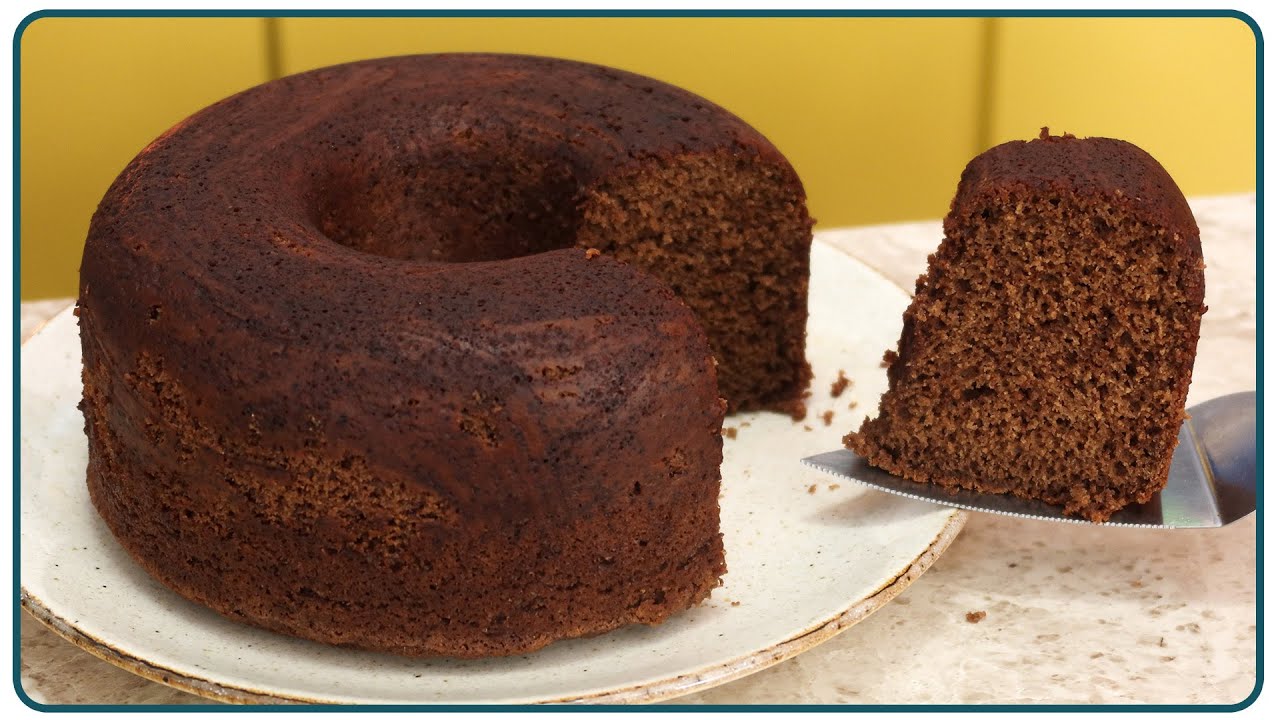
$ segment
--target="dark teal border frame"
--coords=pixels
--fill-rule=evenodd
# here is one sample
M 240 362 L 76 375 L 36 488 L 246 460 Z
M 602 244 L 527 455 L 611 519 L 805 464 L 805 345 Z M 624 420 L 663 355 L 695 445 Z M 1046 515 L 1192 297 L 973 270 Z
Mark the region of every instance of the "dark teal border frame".
M 1239 20 L 1252 30 L 1255 40 L 1256 92 L 1256 279 L 1256 367 L 1263 367 L 1263 293 L 1264 163 L 1264 96 L 1263 33 L 1257 22 L 1248 14 L 1233 10 L 847 10 L 693 10 L 349 10 L 42 10 L 28 15 L 16 27 L 13 38 L 13 308 L 13 433 L 14 461 L 13 498 L 13 685 L 18 698 L 31 709 L 44 712 L 353 712 L 357 711 L 410 712 L 437 711 L 596 712 L 776 712 L 908 712 L 931 711 L 970 712 L 1064 712 L 1077 711 L 1136 712 L 1235 712 L 1251 706 L 1259 697 L 1263 683 L 1264 532 L 1263 413 L 1258 414 L 1256 428 L 1258 505 L 1256 528 L 1257 571 L 1255 688 L 1239 703 L 1227 705 L 1049 705 L 691 705 L 625 706 L 389 705 L 331 706 L 45 705 L 30 698 L 21 685 L 20 626 L 21 617 L 20 590 L 20 397 L 21 379 L 20 266 L 21 41 L 26 28 L 39 19 L 50 17 L 106 18 L 141 17 L 207 18 L 318 17 L 479 17 L 483 18 L 566 17 L 636 18 L 649 17 L 705 18 L 710 17 L 857 18 L 1054 18 L 1077 17 L 1129 18 L 1226 18 Z M 1263 394 L 1262 375 L 1256 374 L 1256 390 L 1261 401 Z

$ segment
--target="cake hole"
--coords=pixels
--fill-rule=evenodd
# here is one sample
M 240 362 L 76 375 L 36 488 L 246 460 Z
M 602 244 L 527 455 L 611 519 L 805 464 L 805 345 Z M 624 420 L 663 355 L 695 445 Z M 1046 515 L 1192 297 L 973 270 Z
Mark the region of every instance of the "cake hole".
M 538 156 L 538 148 L 514 148 L 506 137 L 501 145 L 482 133 L 469 133 L 470 127 L 458 127 L 455 133 L 463 142 L 428 148 L 384 134 L 368 136 L 319 174 L 311 200 L 316 226 L 334 242 L 371 254 L 398 259 L 457 263 L 508 259 L 574 246 L 577 182 L 564 159 Z

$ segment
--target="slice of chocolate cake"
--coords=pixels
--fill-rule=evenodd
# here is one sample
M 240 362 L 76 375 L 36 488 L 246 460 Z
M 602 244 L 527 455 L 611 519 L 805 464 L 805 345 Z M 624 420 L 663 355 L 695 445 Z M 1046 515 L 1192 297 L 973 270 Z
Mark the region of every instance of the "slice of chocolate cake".
M 1100 522 L 1127 504 L 1147 501 L 1164 486 L 1182 419 L 1203 314 L 1204 274 L 1198 227 L 1182 194 L 1167 172 L 1148 154 L 1128 142 L 1104 138 L 1051 137 L 1045 129 L 1038 140 L 1008 142 L 979 155 L 966 167 L 944 226 L 946 235 L 916 287 L 877 417 L 869 419 L 844 442 L 872 464 L 909 479 L 982 492 L 1007 493 L 1064 506 L 1064 513 Z

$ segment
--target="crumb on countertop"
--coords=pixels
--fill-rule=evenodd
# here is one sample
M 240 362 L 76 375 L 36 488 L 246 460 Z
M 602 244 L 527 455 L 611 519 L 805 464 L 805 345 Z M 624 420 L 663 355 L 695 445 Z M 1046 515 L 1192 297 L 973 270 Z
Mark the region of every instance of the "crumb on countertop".
M 833 398 L 837 398 L 852 384 L 852 380 L 847 377 L 844 370 L 839 370 L 837 379 L 832 383 L 830 391 Z
M 833 491 L 838 489 L 841 487 L 839 483 L 832 483 L 828 485 L 828 489 L 829 491 Z
M 826 426 L 831 426 L 833 420 L 834 414 L 834 410 L 827 410 L 821 416 L 823 421 Z
M 858 403 L 855 399 L 854 401 L 850 402 L 847 409 L 851 410 L 856 409 L 858 405 Z
M 808 425 L 803 425 L 803 430 L 807 432 L 811 432 L 814 431 L 812 427 Z
M 731 439 L 736 439 L 738 432 L 738 428 L 734 427 L 724 427 L 721 432 L 724 437 Z
M 737 607 L 741 605 L 741 601 L 731 601 L 730 605 L 733 607 Z
M 817 489 L 817 485 L 815 484 L 811 484 L 808 488 L 807 492 L 812 495 L 816 493 Z
M 986 611 L 979 610 L 979 611 L 968 612 L 965 616 L 966 621 L 972 624 L 978 623 L 985 619 L 987 615 Z

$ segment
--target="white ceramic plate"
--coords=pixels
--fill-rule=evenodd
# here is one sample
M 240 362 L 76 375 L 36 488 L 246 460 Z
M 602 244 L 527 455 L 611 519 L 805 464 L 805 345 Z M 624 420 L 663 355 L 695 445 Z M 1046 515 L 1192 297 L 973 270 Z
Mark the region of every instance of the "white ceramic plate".
M 85 483 L 86 443 L 80 411 L 80 359 L 76 321 L 69 308 L 51 321 L 22 349 L 21 530 L 22 604 L 39 619 L 86 650 L 134 672 L 207 697 L 232 702 L 448 703 L 645 702 L 675 697 L 744 676 L 795 655 L 839 633 L 888 602 L 933 563 L 960 530 L 965 516 L 959 511 L 857 488 L 801 466 L 800 457 L 839 447 L 841 435 L 859 424 L 885 387 L 882 353 L 896 342 L 906 298 L 902 291 L 862 264 L 820 241 L 813 250 L 808 353 L 816 375 L 807 419 L 800 423 L 776 414 L 742 414 L 725 422 L 738 435 L 724 442 L 722 521 L 729 571 L 709 601 L 656 627 L 631 627 L 587 639 L 560 642 L 532 655 L 486 660 L 411 659 L 326 646 L 240 625 L 179 597 L 149 578 L 120 548 L 90 505 Z M 841 368 L 854 383 L 840 398 L 830 398 L 829 388 Z M 828 427 L 820 416 L 834 409 L 834 422 Z

